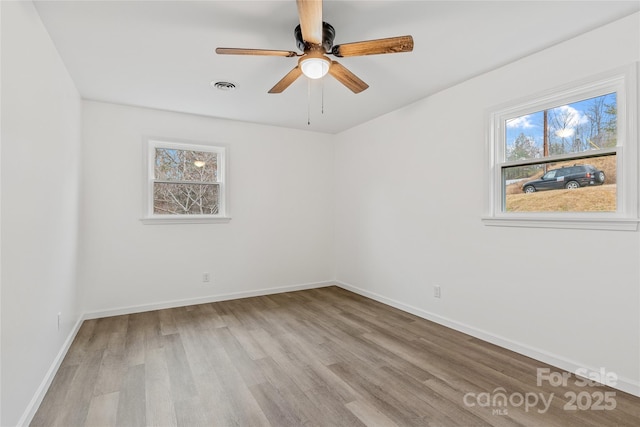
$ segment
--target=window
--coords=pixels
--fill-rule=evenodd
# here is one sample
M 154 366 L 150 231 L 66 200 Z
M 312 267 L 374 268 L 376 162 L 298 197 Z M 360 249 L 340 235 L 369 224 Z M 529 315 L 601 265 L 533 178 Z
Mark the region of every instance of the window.
M 488 225 L 637 230 L 637 151 L 636 124 L 637 120 L 636 69 L 635 65 L 528 99 L 495 108 L 489 112 L 488 148 L 490 168 L 488 213 L 483 220 Z
M 197 223 L 210 222 L 228 222 L 226 166 L 228 161 L 227 148 L 223 146 L 216 146 L 149 139 L 145 145 L 146 170 L 145 179 L 146 196 L 144 206 L 143 222 L 160 223 L 193 222 Z

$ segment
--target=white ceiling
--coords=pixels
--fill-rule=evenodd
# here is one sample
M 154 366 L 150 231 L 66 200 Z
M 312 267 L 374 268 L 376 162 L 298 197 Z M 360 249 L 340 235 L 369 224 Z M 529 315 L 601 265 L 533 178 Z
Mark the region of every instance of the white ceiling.
M 336 28 L 335 44 L 411 34 L 416 44 L 412 53 L 343 58 L 339 61 L 370 85 L 369 89 L 356 95 L 328 75 L 322 83 L 309 84 L 303 76 L 281 94 L 267 94 L 268 90 L 296 65 L 297 58 L 215 55 L 215 47 L 229 47 L 296 50 L 293 29 L 298 23 L 296 1 L 46 1 L 36 2 L 37 9 L 83 98 L 251 122 L 331 133 L 340 132 L 470 78 L 640 10 L 639 1 L 401 1 L 324 1 L 323 18 Z M 224 92 L 210 87 L 211 81 L 229 81 L 238 85 L 235 91 Z M 306 124 L 309 111 L 312 124 Z

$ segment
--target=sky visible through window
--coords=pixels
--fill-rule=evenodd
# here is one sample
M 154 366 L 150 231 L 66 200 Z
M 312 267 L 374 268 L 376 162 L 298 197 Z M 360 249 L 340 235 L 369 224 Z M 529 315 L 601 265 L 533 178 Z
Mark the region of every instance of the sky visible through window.
M 617 101 L 616 92 L 545 110 L 547 114 L 548 150 L 547 155 L 556 155 L 581 152 L 612 147 L 616 145 Z M 544 157 L 544 119 L 545 111 L 539 111 L 534 113 L 506 120 L 506 161 L 517 161 Z

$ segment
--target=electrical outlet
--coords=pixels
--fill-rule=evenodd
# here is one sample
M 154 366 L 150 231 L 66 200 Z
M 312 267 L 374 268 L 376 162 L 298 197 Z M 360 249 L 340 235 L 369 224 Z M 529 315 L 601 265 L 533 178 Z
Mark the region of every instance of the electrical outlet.
M 206 272 L 202 274 L 202 282 L 205 283 L 210 283 L 211 280 L 210 273 Z
M 59 312 L 57 314 L 57 330 L 60 331 L 61 323 L 61 318 L 62 314 L 63 313 Z
M 437 285 L 435 286 L 434 287 L 434 297 L 437 298 L 441 298 L 441 287 Z

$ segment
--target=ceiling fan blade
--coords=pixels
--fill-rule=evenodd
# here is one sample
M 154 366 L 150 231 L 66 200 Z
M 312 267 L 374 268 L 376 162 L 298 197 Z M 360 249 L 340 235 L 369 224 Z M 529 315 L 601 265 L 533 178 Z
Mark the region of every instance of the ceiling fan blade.
M 369 87 L 367 84 L 346 68 L 336 61 L 332 61 L 332 63 L 329 69 L 329 74 L 331 75 L 348 88 L 353 92 L 357 94 L 363 91 Z
M 270 89 L 268 93 L 281 93 L 291 85 L 302 73 L 301 69 L 298 65 L 288 73 L 271 89 Z
M 407 52 L 412 52 L 414 43 L 411 35 L 403 36 L 343 44 L 334 46 L 331 53 L 338 57 L 345 57 L 394 53 Z
M 318 45 L 322 44 L 323 35 L 322 12 L 322 1 L 318 0 L 297 0 L 297 4 L 300 24 L 303 40 L 308 43 Z
M 219 54 L 242 55 L 251 55 L 272 56 L 276 56 L 291 57 L 298 56 L 298 53 L 291 51 L 278 50 L 258 49 L 234 48 L 216 48 L 216 53 Z

